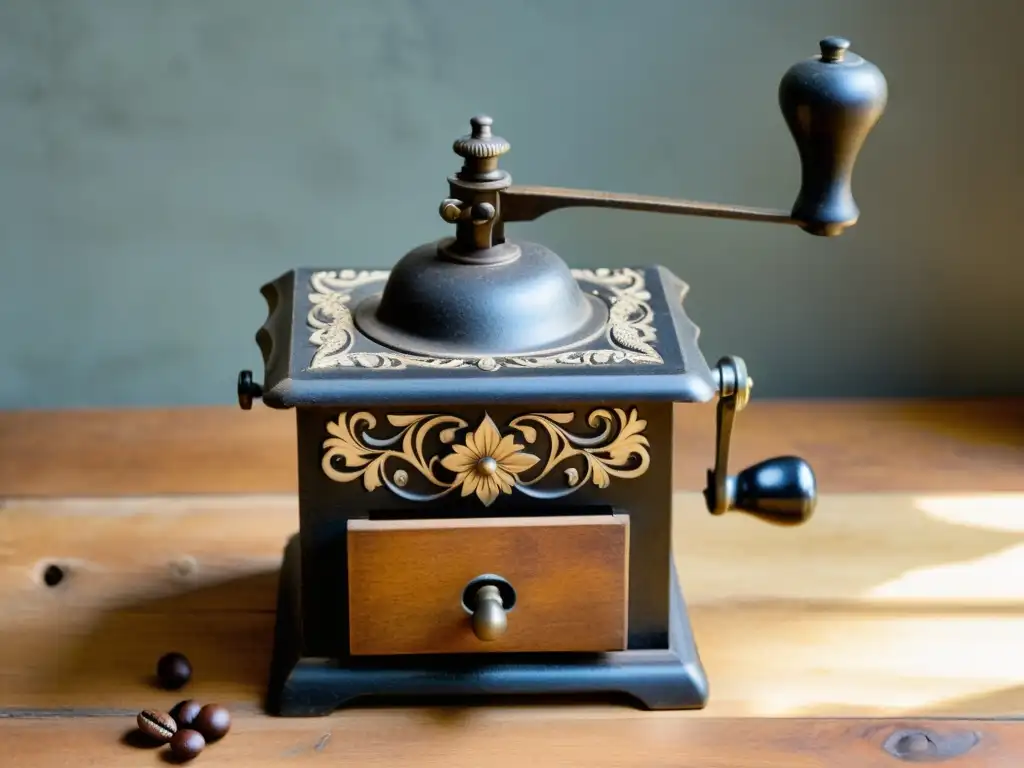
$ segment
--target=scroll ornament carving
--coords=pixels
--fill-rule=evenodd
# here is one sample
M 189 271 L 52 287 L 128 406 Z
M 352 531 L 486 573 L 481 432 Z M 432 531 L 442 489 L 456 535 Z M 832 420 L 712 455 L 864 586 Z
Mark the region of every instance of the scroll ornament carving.
M 354 349 L 357 333 L 350 306 L 353 291 L 369 284 L 385 281 L 390 272 L 381 270 L 348 270 L 315 272 L 311 278 L 310 308 L 307 314 L 307 324 L 311 330 L 310 342 L 316 349 L 309 367 L 314 370 L 348 367 L 385 370 L 398 370 L 414 367 L 441 369 L 473 368 L 490 373 L 505 368 L 536 368 L 627 363 L 640 364 L 661 364 L 664 360 L 652 345 L 657 338 L 650 298 L 642 271 L 628 268 L 573 269 L 575 279 L 604 288 L 609 296 L 609 315 L 604 332 L 608 348 L 570 350 L 554 354 L 467 358 L 450 358 L 381 351 L 358 351 Z
M 503 431 L 486 412 L 474 430 L 460 417 L 443 414 L 387 415 L 387 421 L 393 433 L 382 438 L 371 435 L 378 422 L 370 412 L 343 413 L 326 427 L 330 437 L 323 442 L 322 470 L 332 480 L 342 483 L 360 481 L 368 493 L 383 487 L 410 501 L 431 501 L 457 491 L 463 497 L 475 495 L 484 506 L 490 506 L 499 496 L 516 490 L 537 498 L 557 498 L 575 492 L 589 483 L 605 489 L 613 478 L 632 479 L 642 476 L 650 465 L 649 442 L 644 433 L 648 422 L 638 417 L 637 409 L 601 409 L 590 411 L 585 422 L 595 433 L 581 435 L 569 428 L 576 418 L 575 413 L 531 413 L 511 419 Z M 565 484 L 541 488 L 541 481 L 572 460 L 578 465 L 565 470 Z M 425 479 L 428 492 L 415 492 L 408 488 L 410 471 Z M 441 451 L 427 451 L 428 439 L 431 444 L 441 443 Z

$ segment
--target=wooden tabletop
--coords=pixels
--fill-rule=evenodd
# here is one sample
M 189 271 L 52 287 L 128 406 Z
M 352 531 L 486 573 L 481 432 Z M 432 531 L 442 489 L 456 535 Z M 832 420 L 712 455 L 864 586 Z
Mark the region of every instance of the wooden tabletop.
M 814 520 L 800 529 L 776 529 L 743 517 L 711 518 L 696 493 L 712 456 L 713 412 L 686 405 L 677 438 L 684 470 L 678 493 L 674 541 L 678 570 L 711 686 L 711 704 L 702 712 L 646 712 L 604 702 L 490 704 L 478 706 L 351 708 L 327 718 L 275 720 L 259 711 L 270 651 L 277 573 L 284 541 L 296 528 L 293 413 L 207 409 L 0 413 L 0 745 L 2 766 L 164 765 L 163 750 L 141 751 L 124 742 L 139 708 L 168 706 L 186 696 L 227 704 L 236 715 L 231 735 L 206 750 L 197 764 L 261 767 L 310 762 L 355 765 L 579 765 L 840 767 L 899 765 L 889 753 L 904 729 L 928 733 L 900 742 L 905 750 L 932 742 L 966 750 L 955 766 L 1023 766 L 1024 665 L 1024 400 L 1020 401 L 754 403 L 737 420 L 735 467 L 775 454 L 800 453 L 815 466 L 823 496 Z M 172 648 L 192 658 L 196 676 L 183 694 L 161 692 L 149 681 L 156 658 Z

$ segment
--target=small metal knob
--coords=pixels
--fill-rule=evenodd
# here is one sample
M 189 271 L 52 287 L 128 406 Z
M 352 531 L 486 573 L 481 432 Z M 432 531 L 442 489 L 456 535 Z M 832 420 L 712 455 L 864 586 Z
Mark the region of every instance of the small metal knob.
M 471 118 L 471 133 L 456 140 L 452 146 L 456 154 L 464 158 L 497 158 L 510 150 L 510 145 L 508 141 L 492 134 L 493 121 L 491 117 L 482 115 Z
M 442 219 L 450 223 L 456 223 L 462 217 L 465 204 L 460 200 L 452 198 L 447 198 L 439 205 L 439 213 Z
M 491 130 L 493 122 L 490 117 L 481 115 L 471 118 L 471 133 L 454 140 L 453 151 L 465 160 L 457 177 L 463 181 L 477 183 L 492 183 L 488 188 L 494 189 L 493 183 L 503 182 L 505 187 L 510 181 L 507 174 L 498 168 L 498 159 L 511 149 L 510 143 L 502 137 L 493 135 Z
M 476 593 L 472 616 L 472 623 L 473 631 L 477 638 L 483 641 L 493 641 L 502 636 L 507 630 L 507 616 L 498 587 L 492 584 L 482 586 Z
M 439 213 L 442 219 L 450 223 L 455 223 L 466 220 L 470 221 L 477 226 L 485 225 L 493 221 L 497 212 L 495 207 L 492 203 L 484 201 L 472 205 L 468 205 L 462 201 L 454 198 L 447 198 L 439 205 Z
M 496 214 L 496 209 L 494 205 L 488 202 L 480 202 L 472 206 L 470 210 L 470 216 L 472 221 L 477 225 L 487 224 L 493 220 Z

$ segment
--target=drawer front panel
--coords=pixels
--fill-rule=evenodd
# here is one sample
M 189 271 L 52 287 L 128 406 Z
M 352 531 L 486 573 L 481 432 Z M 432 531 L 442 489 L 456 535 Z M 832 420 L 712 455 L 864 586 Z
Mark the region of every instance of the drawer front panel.
M 584 516 L 417 520 L 349 520 L 348 529 L 350 652 L 357 655 L 505 652 L 604 651 L 625 649 L 627 633 L 628 515 L 590 515 Z M 473 618 L 462 600 L 471 581 L 487 574 L 503 578 L 515 592 L 515 605 L 505 614 L 506 630 L 494 639 L 481 640 L 474 631 Z

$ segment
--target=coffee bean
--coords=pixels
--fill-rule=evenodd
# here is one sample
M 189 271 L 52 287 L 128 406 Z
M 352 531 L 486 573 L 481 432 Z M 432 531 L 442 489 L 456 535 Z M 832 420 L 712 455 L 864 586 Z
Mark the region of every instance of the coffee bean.
M 154 710 L 144 710 L 138 714 L 137 719 L 138 729 L 149 737 L 161 743 L 166 743 L 177 732 L 177 725 L 172 717 L 166 713 Z
M 170 747 L 173 757 L 179 761 L 188 761 L 198 756 L 204 748 L 206 743 L 202 735 L 197 731 L 190 729 L 183 729 L 176 732 L 170 741 Z
M 229 711 L 220 704 L 208 704 L 203 706 L 192 725 L 203 734 L 207 741 L 213 741 L 221 738 L 227 734 L 231 725 L 231 717 Z
M 202 707 L 198 701 L 190 699 L 179 702 L 169 711 L 179 728 L 193 727 L 192 726 Z
M 173 652 L 166 654 L 159 659 L 157 666 L 157 676 L 161 686 L 166 689 L 175 690 L 184 686 L 190 679 L 192 672 L 192 668 L 188 659 L 181 653 Z

